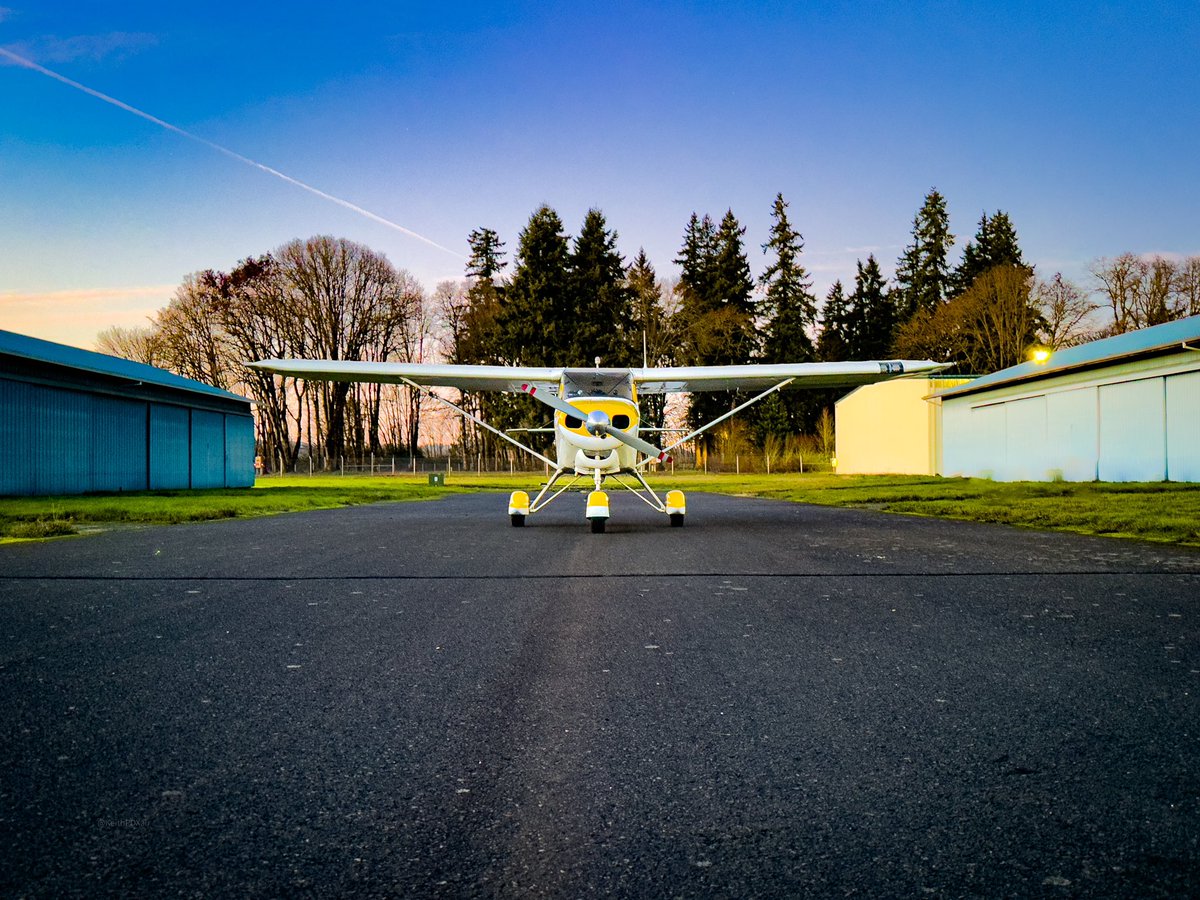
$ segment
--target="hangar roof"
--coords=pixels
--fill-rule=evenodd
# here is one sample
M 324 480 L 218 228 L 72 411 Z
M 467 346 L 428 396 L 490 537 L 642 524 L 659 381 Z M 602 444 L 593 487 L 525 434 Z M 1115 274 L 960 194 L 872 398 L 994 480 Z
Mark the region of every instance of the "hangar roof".
M 1056 351 L 1045 363 L 1028 362 L 983 376 L 960 386 L 939 392 L 937 396 L 943 398 L 962 396 L 1016 383 L 1032 381 L 1076 371 L 1106 366 L 1135 359 L 1178 352 L 1185 348 L 1200 351 L 1200 315 L 1197 315 Z
M 7 331 L 0 330 L 0 358 L 8 356 L 45 364 L 50 364 L 139 384 L 148 384 L 246 403 L 246 398 L 201 382 L 183 377 L 156 367 Z

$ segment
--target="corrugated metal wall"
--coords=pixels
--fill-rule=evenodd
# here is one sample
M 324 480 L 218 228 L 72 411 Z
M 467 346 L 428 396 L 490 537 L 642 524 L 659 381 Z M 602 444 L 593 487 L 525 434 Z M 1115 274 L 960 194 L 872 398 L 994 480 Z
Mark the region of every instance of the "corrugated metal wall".
M 1098 476 L 1100 481 L 1158 481 L 1166 479 L 1164 382 L 1162 378 L 1149 378 L 1099 386 L 1099 443 Z
M 1049 394 L 1046 398 L 1047 414 L 1046 439 L 1050 471 L 1057 470 L 1065 481 L 1091 481 L 1097 478 L 1098 439 L 1095 426 L 1097 403 L 1097 388 L 1093 386 Z
M 43 495 L 109 491 L 252 486 L 254 479 L 254 429 L 252 416 L 200 409 L 0 378 L 0 495 Z
M 1171 376 L 1166 379 L 1167 438 L 1167 477 L 1174 481 L 1200 482 L 1200 371 Z
M 30 406 L 24 411 L 33 421 L 32 446 L 28 450 L 34 461 L 34 494 L 77 493 L 92 490 L 91 465 L 92 434 L 89 397 L 83 394 L 32 385 L 30 396 Z
M 1130 371 L 1121 379 L 1099 370 L 1093 378 L 1098 383 L 1056 385 L 1050 380 L 1020 394 L 1010 389 L 1007 396 L 991 397 L 987 392 L 943 400 L 944 474 L 980 476 L 1006 481 L 1063 479 L 1070 481 L 1200 481 L 1200 371 L 1169 371 L 1163 374 Z
M 160 404 L 150 404 L 149 456 L 149 488 L 154 489 L 186 489 L 190 487 L 190 416 L 187 408 Z
M 1045 395 L 1002 404 L 1005 414 L 1006 456 L 1004 470 L 1007 478 L 1013 480 L 1041 480 L 1050 466 L 1047 456 L 1047 426 L 1046 400 Z
M 112 397 L 94 396 L 92 400 L 92 450 L 90 463 L 92 483 L 88 490 L 144 490 L 147 485 L 147 423 L 148 411 L 146 403 Z
M 255 474 L 254 460 L 256 445 L 253 417 L 247 416 L 225 415 L 225 484 L 229 487 L 249 487 L 254 484 Z
M 28 411 L 32 408 L 31 394 L 34 387 L 25 383 L 0 379 L 0 495 L 28 495 L 34 493 L 34 459 L 32 450 L 35 424 Z
M 191 410 L 191 487 L 196 488 L 208 488 L 225 486 L 225 427 L 223 414 L 201 410 Z

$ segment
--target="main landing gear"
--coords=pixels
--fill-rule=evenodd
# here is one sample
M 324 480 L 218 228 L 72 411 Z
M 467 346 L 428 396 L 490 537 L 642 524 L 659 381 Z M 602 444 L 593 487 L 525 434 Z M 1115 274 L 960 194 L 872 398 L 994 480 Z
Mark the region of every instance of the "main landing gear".
M 512 527 L 524 527 L 526 518 L 543 508 L 589 474 L 594 486 L 587 496 L 585 515 L 593 534 L 604 534 L 611 512 L 608 492 L 600 489 L 604 479 L 611 479 L 616 485 L 627 490 L 657 511 L 667 515 L 671 527 L 682 527 L 685 521 L 686 505 L 684 493 L 679 490 L 670 490 L 661 500 L 635 468 L 604 476 L 593 472 L 586 475 L 571 470 L 561 469 L 554 472 L 532 502 L 525 491 L 513 491 L 510 497 L 508 512 Z M 572 477 L 556 488 L 559 482 L 568 474 Z M 635 484 L 629 483 L 624 477 L 632 478 Z

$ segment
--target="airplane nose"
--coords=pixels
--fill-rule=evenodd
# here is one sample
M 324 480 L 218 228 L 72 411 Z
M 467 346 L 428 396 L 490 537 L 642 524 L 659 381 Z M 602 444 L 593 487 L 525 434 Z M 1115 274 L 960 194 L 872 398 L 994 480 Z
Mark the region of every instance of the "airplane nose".
M 602 410 L 593 410 L 588 413 L 585 426 L 589 434 L 599 437 L 605 435 L 610 424 L 609 416 Z

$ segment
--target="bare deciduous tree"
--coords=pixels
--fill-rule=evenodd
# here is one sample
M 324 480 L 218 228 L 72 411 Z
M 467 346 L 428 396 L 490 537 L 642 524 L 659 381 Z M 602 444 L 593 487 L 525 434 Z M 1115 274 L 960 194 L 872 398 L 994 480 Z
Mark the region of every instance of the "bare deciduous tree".
M 1089 316 L 1099 308 L 1082 289 L 1058 272 L 1048 281 L 1036 279 L 1033 289 L 1033 300 L 1043 319 L 1041 338 L 1050 349 L 1059 349 L 1083 343 L 1095 337 L 1097 329 L 1090 323 Z
M 384 256 L 348 240 L 321 236 L 287 243 L 275 253 L 296 316 L 301 323 L 303 346 L 295 348 L 300 355 L 339 360 L 385 359 L 396 349 L 394 332 L 419 301 L 419 288 L 408 273 L 399 274 Z M 355 414 L 361 427 L 362 402 L 352 403 L 350 384 L 343 382 L 322 383 L 317 387 L 318 413 L 324 423 L 325 455 L 330 464 L 346 451 L 347 412 Z M 378 416 L 374 416 L 372 442 L 378 444 Z
M 163 361 L 158 330 L 152 324 L 142 327 L 130 327 L 112 326 L 98 333 L 95 344 L 99 352 L 150 365 L 158 365 Z
M 1161 256 L 1145 258 L 1126 253 L 1111 260 L 1102 258 L 1092 262 L 1090 269 L 1098 290 L 1106 299 L 1112 314 L 1111 333 L 1118 334 L 1173 320 L 1191 313 L 1196 295 L 1195 270 L 1200 264 L 1191 262 L 1195 257 L 1180 264 Z
M 216 292 L 199 275 L 187 275 L 170 303 L 156 315 L 155 326 L 162 355 L 163 367 L 189 378 L 227 390 L 236 384 L 239 377 L 222 323 Z
M 907 357 L 951 360 L 963 371 L 985 373 L 1015 365 L 1023 361 L 1042 326 L 1040 313 L 1031 300 L 1031 278 L 1028 267 L 1013 265 L 994 266 L 977 277 L 965 292 L 931 312 L 921 311 L 899 330 L 896 345 L 897 353 Z

